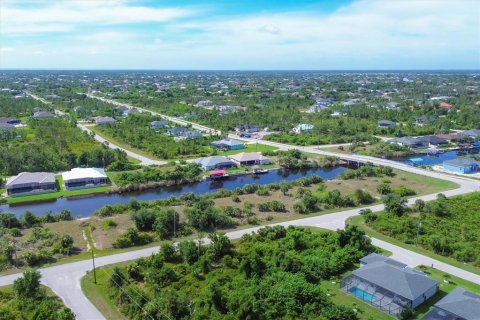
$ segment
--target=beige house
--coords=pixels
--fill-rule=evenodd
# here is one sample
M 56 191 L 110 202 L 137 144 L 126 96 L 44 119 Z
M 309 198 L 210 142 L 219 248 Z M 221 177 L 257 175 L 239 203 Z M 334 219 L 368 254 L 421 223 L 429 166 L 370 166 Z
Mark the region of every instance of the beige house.
M 270 163 L 270 159 L 264 156 L 259 152 L 243 152 L 238 154 L 230 156 L 228 158 L 237 164 L 244 166 L 257 165 L 263 165 L 268 164 Z

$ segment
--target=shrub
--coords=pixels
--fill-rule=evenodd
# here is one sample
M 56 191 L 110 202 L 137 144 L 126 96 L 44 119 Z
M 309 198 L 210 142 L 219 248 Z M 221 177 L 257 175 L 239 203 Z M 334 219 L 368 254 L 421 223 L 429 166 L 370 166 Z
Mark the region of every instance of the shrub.
M 104 230 L 108 230 L 112 228 L 117 227 L 117 223 L 112 219 L 111 218 L 107 218 L 102 221 L 102 229 Z
M 392 190 L 389 184 L 383 183 L 382 183 L 377 186 L 377 190 L 380 194 L 385 195 L 389 194 L 393 191 Z

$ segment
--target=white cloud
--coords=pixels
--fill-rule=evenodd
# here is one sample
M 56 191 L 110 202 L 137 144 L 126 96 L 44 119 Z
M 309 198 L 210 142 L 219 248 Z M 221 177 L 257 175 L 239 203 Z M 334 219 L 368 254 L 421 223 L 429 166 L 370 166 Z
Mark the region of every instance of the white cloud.
M 195 11 L 190 8 L 154 8 L 134 5 L 130 5 L 124 1 L 117 1 L 101 0 L 97 1 L 75 0 L 70 1 L 52 2 L 44 6 L 26 7 L 15 7 L 10 1 L 4 4 L 0 3 L 0 22 L 2 34 L 40 33 L 51 32 L 67 32 L 82 26 L 103 25 L 115 25 L 132 23 L 151 22 L 164 22 L 192 15 Z
M 207 69 L 378 69 L 480 68 L 480 22 L 478 18 L 480 11 L 480 2 L 472 0 L 432 0 L 412 1 L 359 0 L 327 15 L 323 12 L 299 12 L 265 13 L 241 16 L 197 18 L 193 17 L 171 21 L 163 25 L 165 30 L 155 30 L 123 32 L 106 27 L 103 32 L 73 37 L 76 41 L 56 43 L 29 43 L 22 51 L 14 43 L 15 54 L 5 53 L 4 65 L 24 67 L 58 67 L 136 68 Z M 47 23 L 38 18 L 33 25 L 39 28 L 65 24 L 72 29 L 87 23 L 107 24 L 112 25 L 125 18 L 125 22 L 141 19 L 135 15 L 126 18 L 124 13 L 108 13 L 104 19 L 96 10 L 104 13 L 106 7 L 131 8 L 123 2 L 94 3 L 87 1 L 85 5 L 74 2 L 84 14 L 88 12 L 92 14 L 84 24 L 76 15 L 70 24 L 65 17 L 52 19 Z M 56 52 L 47 56 L 29 59 L 28 53 L 56 46 Z M 155 18 L 146 14 L 146 20 Z M 96 52 L 93 58 L 88 52 Z M 32 65 L 26 66 L 26 61 Z

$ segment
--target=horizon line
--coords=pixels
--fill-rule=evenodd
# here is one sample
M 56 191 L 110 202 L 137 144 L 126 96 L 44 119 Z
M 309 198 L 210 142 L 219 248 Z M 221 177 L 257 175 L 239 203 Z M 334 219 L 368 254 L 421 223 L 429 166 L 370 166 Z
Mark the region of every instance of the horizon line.
M 480 72 L 480 68 L 457 68 L 459 69 L 454 68 L 422 69 L 412 69 L 408 68 L 402 69 L 385 69 L 381 68 L 377 69 L 190 69 L 146 68 L 18 68 L 14 67 L 12 68 L 0 68 L 0 71 L 166 71 L 189 72 L 373 72 L 377 72 L 388 71 L 392 72 L 417 71 L 436 71 L 465 72 Z

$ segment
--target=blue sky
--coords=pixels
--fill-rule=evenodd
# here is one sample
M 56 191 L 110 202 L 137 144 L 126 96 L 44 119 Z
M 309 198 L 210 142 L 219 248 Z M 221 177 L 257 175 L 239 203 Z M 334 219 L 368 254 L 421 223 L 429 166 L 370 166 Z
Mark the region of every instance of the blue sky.
M 242 69 L 255 70 L 288 69 L 345 70 L 358 69 L 480 69 L 480 1 L 470 0 L 276 0 L 213 1 L 209 0 L 88 0 L 42 1 L 0 0 L 0 68 L 113 69 Z

